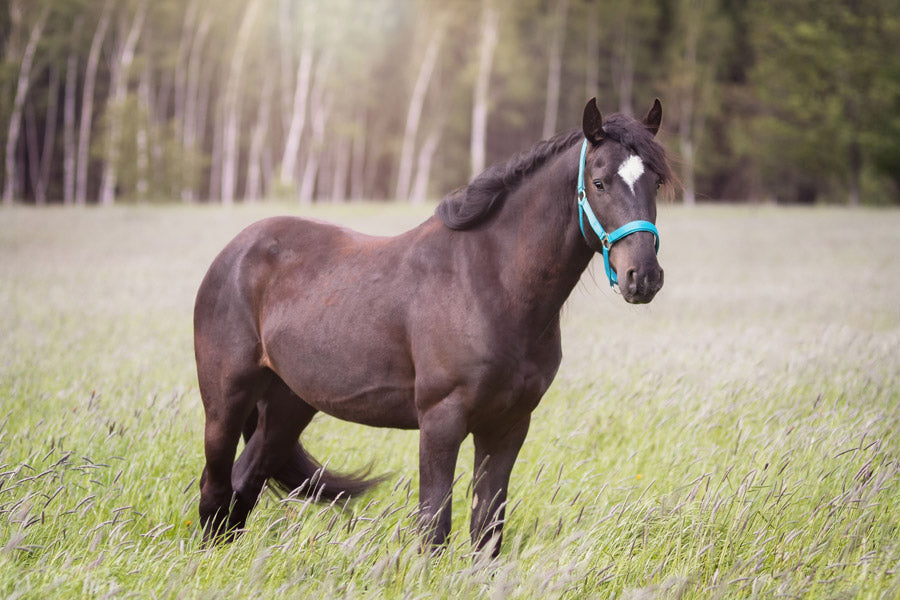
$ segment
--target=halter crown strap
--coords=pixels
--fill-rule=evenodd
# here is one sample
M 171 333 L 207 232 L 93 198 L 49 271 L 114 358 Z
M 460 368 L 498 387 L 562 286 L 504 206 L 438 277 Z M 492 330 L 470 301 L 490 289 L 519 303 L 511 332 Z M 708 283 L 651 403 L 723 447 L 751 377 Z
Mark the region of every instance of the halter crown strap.
M 651 232 L 654 236 L 656 253 L 659 248 L 659 233 L 654 224 L 644 220 L 638 220 L 629 222 L 608 234 L 599 222 L 587 200 L 584 181 L 584 172 L 588 142 L 585 138 L 581 148 L 577 186 L 577 200 L 579 211 L 579 224 L 583 237 L 587 240 L 584 224 L 585 213 L 591 228 L 597 236 L 602 246 L 605 269 L 611 288 L 618 284 L 617 273 L 612 269 L 609 259 L 609 251 L 613 244 L 627 236 L 640 231 Z

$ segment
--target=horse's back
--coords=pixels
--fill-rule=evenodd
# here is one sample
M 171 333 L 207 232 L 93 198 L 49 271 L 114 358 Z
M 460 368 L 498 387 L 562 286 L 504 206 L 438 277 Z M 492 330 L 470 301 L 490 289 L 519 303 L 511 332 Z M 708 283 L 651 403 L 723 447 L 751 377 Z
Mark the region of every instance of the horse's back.
M 275 217 L 253 224 L 236 236 L 216 258 L 199 290 L 195 314 L 195 333 L 202 338 L 207 329 L 247 348 L 247 356 L 255 365 L 273 370 L 303 399 L 324 412 L 346 419 L 380 425 L 411 427 L 416 426 L 413 399 L 414 371 L 410 354 L 407 321 L 409 297 L 402 289 L 408 281 L 396 267 L 403 250 L 403 240 L 370 236 L 328 224 L 294 217 Z M 368 403 L 368 412 L 360 408 Z

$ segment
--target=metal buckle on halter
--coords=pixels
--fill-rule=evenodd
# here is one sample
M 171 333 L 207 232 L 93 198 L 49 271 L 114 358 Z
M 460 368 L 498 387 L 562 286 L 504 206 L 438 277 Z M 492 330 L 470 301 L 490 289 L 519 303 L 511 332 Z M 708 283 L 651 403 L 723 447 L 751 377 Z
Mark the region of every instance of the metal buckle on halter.
M 609 238 L 609 234 L 604 231 L 602 235 L 598 235 L 598 238 L 603 248 L 604 248 L 608 251 L 611 249 L 612 245 Z

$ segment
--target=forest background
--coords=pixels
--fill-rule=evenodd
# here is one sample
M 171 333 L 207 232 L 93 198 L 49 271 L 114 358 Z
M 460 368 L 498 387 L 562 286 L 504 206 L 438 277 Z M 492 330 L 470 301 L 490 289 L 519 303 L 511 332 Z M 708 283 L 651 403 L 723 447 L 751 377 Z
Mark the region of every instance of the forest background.
M 663 138 L 681 182 L 676 198 L 687 204 L 703 200 L 900 204 L 900 15 L 895 0 L 642 0 L 631 2 L 592 0 L 327 0 L 0 0 L 0 147 L 3 202 L 84 204 L 144 201 L 229 203 L 267 198 L 294 198 L 303 203 L 385 198 L 414 202 L 440 197 L 486 167 L 558 131 L 578 125 L 585 100 L 596 95 L 602 111 L 643 114 L 657 95 L 664 105 Z

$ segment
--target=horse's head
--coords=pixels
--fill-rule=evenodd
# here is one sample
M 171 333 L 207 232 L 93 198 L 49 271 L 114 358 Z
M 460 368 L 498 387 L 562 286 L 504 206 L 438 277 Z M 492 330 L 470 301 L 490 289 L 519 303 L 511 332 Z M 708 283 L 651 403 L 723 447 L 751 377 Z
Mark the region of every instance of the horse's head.
M 621 114 L 614 114 L 604 122 L 594 98 L 585 107 L 582 128 L 586 139 L 583 145 L 578 188 L 580 221 L 585 240 L 594 251 L 603 252 L 610 284 L 617 284 L 625 300 L 631 303 L 648 303 L 663 285 L 663 271 L 657 260 L 659 238 L 655 226 L 657 189 L 671 177 L 663 149 L 655 139 L 662 117 L 661 103 L 657 99 L 642 122 Z

